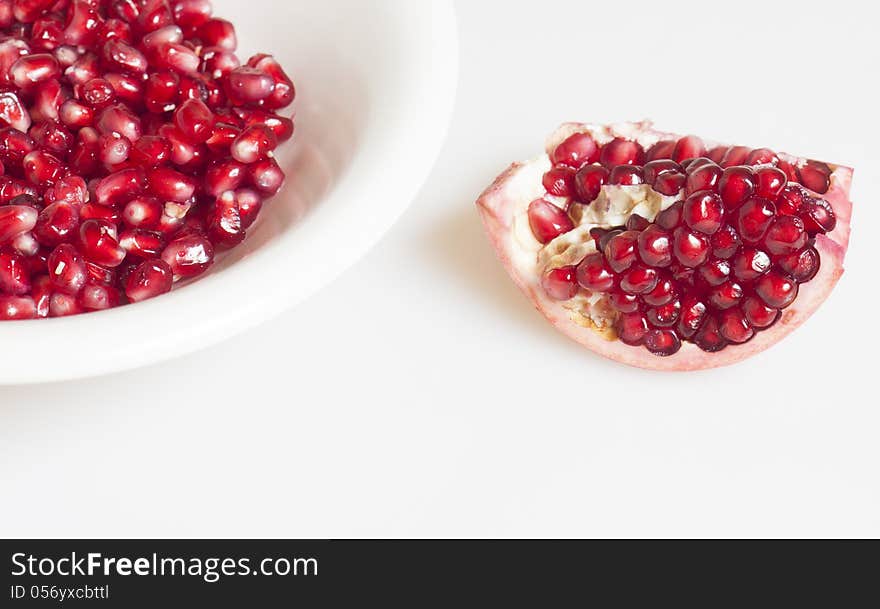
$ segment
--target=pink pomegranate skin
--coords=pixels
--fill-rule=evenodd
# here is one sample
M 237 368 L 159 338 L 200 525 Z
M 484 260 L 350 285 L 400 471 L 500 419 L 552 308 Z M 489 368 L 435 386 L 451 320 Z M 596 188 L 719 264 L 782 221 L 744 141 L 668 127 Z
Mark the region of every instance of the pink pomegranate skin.
M 829 189 L 821 196 L 832 205 L 837 222 L 833 231 L 815 236 L 815 247 L 821 257 L 821 265 L 817 275 L 810 281 L 801 285 L 799 293 L 793 304 L 783 310 L 780 318 L 773 326 L 756 334 L 750 341 L 711 354 L 687 342 L 675 355 L 659 357 L 642 348 L 627 345 L 605 332 L 575 322 L 571 313 L 562 303 L 549 297 L 542 287 L 540 274 L 536 259 L 530 267 L 524 262 L 532 253 L 521 241 L 514 230 L 517 217 L 524 213 L 531 199 L 522 189 L 535 189 L 536 164 L 547 163 L 547 156 L 532 161 L 514 163 L 495 180 L 479 197 L 476 204 L 489 239 L 503 265 L 515 283 L 545 317 L 562 333 L 593 351 L 614 361 L 645 369 L 668 371 L 685 371 L 715 368 L 737 363 L 769 348 L 784 338 L 808 319 L 828 297 L 842 275 L 845 255 L 848 247 L 852 206 L 849 196 L 853 170 L 847 167 L 829 164 L 833 169 Z M 586 132 L 603 135 L 607 139 L 623 137 L 639 140 L 678 139 L 682 136 L 653 130 L 650 121 L 603 126 L 580 123 L 566 123 L 548 138 L 546 155 L 551 155 L 558 145 L 573 133 Z M 716 143 L 706 142 L 710 150 Z

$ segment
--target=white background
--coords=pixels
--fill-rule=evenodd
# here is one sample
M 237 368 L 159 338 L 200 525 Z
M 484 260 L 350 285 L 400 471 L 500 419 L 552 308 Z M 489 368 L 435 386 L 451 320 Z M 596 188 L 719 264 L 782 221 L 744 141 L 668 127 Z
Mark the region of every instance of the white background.
M 411 208 L 373 252 L 307 303 L 234 340 L 185 358 L 123 374 L 66 384 L 0 388 L 0 536 L 285 536 L 880 536 L 880 413 L 877 396 L 877 239 L 869 232 L 878 225 L 878 52 L 875 10 L 866 3 L 662 3 L 543 2 L 459 2 L 462 57 L 459 99 L 448 143 L 430 180 Z M 562 120 L 613 121 L 648 117 L 665 130 L 699 133 L 718 140 L 770 147 L 854 166 L 855 225 L 845 276 L 826 305 L 799 331 L 770 351 L 729 369 L 687 374 L 649 373 L 604 361 L 554 333 L 508 280 L 483 236 L 472 201 L 508 161 L 537 154 L 545 136 Z M 33 366 L 61 366 L 101 345 L 83 345 L 80 352 L 47 355 Z

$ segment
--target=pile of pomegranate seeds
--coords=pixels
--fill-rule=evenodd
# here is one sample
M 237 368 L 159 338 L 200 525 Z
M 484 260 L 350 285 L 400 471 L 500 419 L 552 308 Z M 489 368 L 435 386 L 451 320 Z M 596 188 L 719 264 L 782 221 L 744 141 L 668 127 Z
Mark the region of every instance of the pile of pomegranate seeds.
M 236 54 L 236 33 L 231 23 L 213 16 L 209 0 L 0 0 L 0 320 L 72 315 L 139 301 L 170 291 L 173 281 L 198 276 L 212 265 L 216 251 L 239 245 L 265 201 L 280 190 L 285 176 L 273 156 L 273 149 L 293 135 L 293 120 L 276 113 L 294 101 L 294 85 L 273 57 L 259 53 L 242 64 Z
M 542 281 L 545 292 L 554 300 L 570 300 L 583 291 L 605 294 L 616 313 L 615 329 L 619 340 L 631 346 L 642 346 L 658 356 L 669 356 L 680 350 L 683 342 L 691 342 L 706 352 L 716 352 L 730 345 L 744 343 L 779 320 L 782 311 L 797 298 L 799 285 L 811 280 L 819 270 L 820 258 L 814 244 L 814 236 L 832 231 L 837 223 L 830 203 L 817 197 L 830 188 L 831 168 L 815 160 L 791 164 L 770 150 L 720 146 L 707 151 L 700 139 L 693 136 L 659 142 L 646 151 L 638 142 L 617 138 L 600 147 L 588 133 L 576 133 L 561 143 L 551 155 L 553 165 L 542 181 L 549 196 L 566 197 L 570 204 L 591 205 L 607 185 L 630 186 L 649 185 L 655 192 L 678 199 L 651 220 L 632 214 L 624 227 L 594 227 L 590 232 L 597 249 L 575 266 L 548 270 Z M 568 211 L 543 198 L 530 203 L 528 215 L 533 234 L 544 245 L 576 227 Z

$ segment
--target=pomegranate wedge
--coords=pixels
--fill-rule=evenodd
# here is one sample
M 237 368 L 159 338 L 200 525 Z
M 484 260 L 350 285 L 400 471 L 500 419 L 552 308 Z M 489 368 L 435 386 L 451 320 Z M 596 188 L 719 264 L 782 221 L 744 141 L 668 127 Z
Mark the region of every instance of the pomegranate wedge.
M 217 252 L 240 245 L 264 204 L 279 191 L 286 176 L 274 157 L 275 149 L 293 136 L 294 120 L 278 113 L 295 100 L 293 83 L 273 56 L 259 53 L 242 62 L 236 54 L 237 38 L 233 24 L 213 16 L 210 0 L 0 0 L 0 321 L 63 316 L 142 301 L 171 291 L 173 282 L 197 276 L 211 268 Z
M 549 139 L 544 155 L 530 162 L 513 164 L 478 198 L 477 205 L 492 245 L 513 280 L 550 322 L 574 340 L 610 359 L 642 368 L 664 370 L 696 370 L 733 364 L 772 346 L 805 321 L 826 299 L 841 276 L 850 233 L 852 169 L 761 148 L 720 145 L 691 135 L 681 136 L 654 130 L 649 122 L 608 125 L 565 123 Z

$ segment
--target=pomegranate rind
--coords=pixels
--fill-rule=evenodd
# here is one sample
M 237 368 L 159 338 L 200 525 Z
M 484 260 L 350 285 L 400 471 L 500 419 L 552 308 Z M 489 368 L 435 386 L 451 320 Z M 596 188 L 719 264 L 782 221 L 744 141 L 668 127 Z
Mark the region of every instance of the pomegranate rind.
M 591 350 L 614 361 L 644 369 L 664 371 L 689 371 L 722 367 L 742 361 L 773 346 L 806 321 L 830 295 L 843 273 L 843 265 L 849 241 L 852 204 L 849 197 L 853 169 L 828 163 L 833 170 L 830 189 L 822 197 L 832 205 L 838 221 L 834 231 L 816 237 L 815 246 L 821 257 L 819 273 L 810 281 L 801 285 L 798 297 L 793 304 L 784 310 L 780 319 L 774 326 L 757 334 L 751 341 L 741 345 L 734 345 L 715 353 L 707 353 L 690 343 L 685 343 L 677 354 L 661 358 L 641 348 L 629 346 L 616 339 L 613 330 L 599 328 L 547 296 L 541 287 L 536 255 L 541 245 L 521 228 L 529 202 L 544 194 L 540 178 L 551 165 L 548 154 L 561 142 L 575 132 L 590 132 L 601 144 L 619 136 L 639 140 L 646 148 L 656 141 L 679 136 L 653 130 L 648 121 L 605 126 L 580 123 L 564 123 L 547 141 L 547 153 L 532 161 L 513 163 L 479 197 L 476 204 L 489 240 L 502 264 L 514 282 L 544 317 L 565 335 Z M 798 157 L 779 155 L 796 162 Z M 705 141 L 710 148 L 717 143 Z

